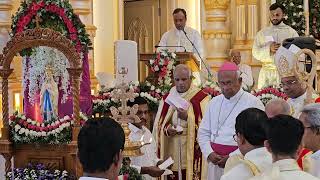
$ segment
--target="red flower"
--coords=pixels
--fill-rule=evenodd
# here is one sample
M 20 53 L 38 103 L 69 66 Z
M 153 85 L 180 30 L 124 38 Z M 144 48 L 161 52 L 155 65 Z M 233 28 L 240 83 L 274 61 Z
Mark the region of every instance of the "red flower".
M 49 9 L 49 11 L 54 12 L 52 13 L 56 13 L 59 8 L 55 5 L 51 5 Z
M 166 74 L 168 72 L 164 71 L 162 71 L 159 73 L 159 77 L 163 78 Z
M 36 130 L 36 126 L 32 125 L 30 129 L 35 131 Z
M 46 132 L 48 132 L 49 128 L 48 130 L 48 127 L 44 127 L 43 130 Z
M 38 132 L 40 132 L 40 127 L 36 126 L 36 129 L 34 129 Z
M 65 12 L 63 8 L 60 8 L 58 11 L 58 13 L 60 17 L 65 16 Z
M 26 128 L 28 124 L 25 120 L 23 123 L 24 128 L 25 126 Z
M 166 58 L 163 65 L 166 66 L 169 64 L 169 60 L 167 59 Z
M 11 117 L 10 115 L 10 120 L 13 121 L 15 120 L 15 116 L 13 114 Z
M 314 101 L 317 103 L 320 103 L 320 98 L 318 98 Z
M 70 38 L 73 42 L 74 41 L 77 39 L 77 35 L 75 34 L 70 34 Z
M 42 7 L 44 7 L 45 6 L 45 2 L 43 1 L 42 1 L 38 4 Z
M 32 11 L 36 12 L 41 8 L 40 4 L 38 4 L 34 2 L 33 1 L 32 10 Z
M 75 34 L 77 33 L 77 29 L 72 25 L 72 26 L 69 30 L 70 33 Z M 72 22 L 71 21 L 71 23 L 72 23 Z

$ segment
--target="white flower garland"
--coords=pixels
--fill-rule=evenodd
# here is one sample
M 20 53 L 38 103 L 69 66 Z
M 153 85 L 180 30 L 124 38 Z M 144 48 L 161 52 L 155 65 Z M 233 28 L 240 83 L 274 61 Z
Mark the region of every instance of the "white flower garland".
M 29 89 L 28 93 L 29 101 L 33 105 L 36 99 L 35 95 L 39 92 L 39 90 L 45 79 L 45 67 L 49 64 L 52 66 L 54 79 L 57 84 L 59 84 L 59 89 L 62 93 L 61 103 L 65 103 L 70 90 L 69 85 L 70 87 L 70 82 L 69 74 L 66 68 L 70 67 L 68 60 L 63 53 L 56 49 L 49 47 L 45 47 L 41 46 L 35 49 L 35 53 L 29 57 L 29 67 L 26 66 L 27 57 L 24 57 L 23 63 L 24 67 L 24 76 L 25 76 L 23 84 L 25 90 L 28 80 L 29 82 Z

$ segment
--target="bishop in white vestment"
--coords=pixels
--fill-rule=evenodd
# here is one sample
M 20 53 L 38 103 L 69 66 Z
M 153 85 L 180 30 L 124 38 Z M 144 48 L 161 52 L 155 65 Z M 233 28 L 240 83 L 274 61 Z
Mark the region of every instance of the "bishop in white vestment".
M 266 86 L 277 85 L 279 81 L 274 63 L 274 53 L 281 44 L 284 39 L 290 38 L 299 36 L 297 32 L 292 28 L 282 22 L 284 17 L 284 7 L 279 5 L 275 3 L 270 6 L 270 20 L 272 25 L 264 28 L 258 32 L 255 38 L 252 50 L 252 54 L 254 58 L 262 62 L 262 67 L 259 74 L 258 83 L 258 90 Z
M 219 180 L 223 173 L 224 164 L 230 153 L 237 149 L 237 143 L 234 141 L 233 136 L 235 132 L 235 120 L 238 114 L 247 108 L 254 107 L 264 110 L 263 103 L 257 98 L 251 94 L 242 90 L 241 86 L 242 82 L 237 74 L 238 68 L 236 64 L 230 62 L 226 62 L 220 68 L 218 74 L 218 80 L 222 91 L 221 95 L 215 97 L 210 101 L 204 116 L 199 127 L 198 134 L 198 140 L 200 147 L 205 159 L 208 161 L 208 180 Z M 212 156 L 216 156 L 215 159 L 222 161 L 219 166 L 216 162 L 212 162 Z
M 305 73 L 306 73 L 304 69 L 300 71 L 299 65 L 298 63 L 299 61 L 297 54 L 291 51 L 292 48 L 287 49 L 281 46 L 275 55 L 275 62 L 277 69 L 281 82 L 280 86 L 282 87 L 285 94 L 289 97 L 287 101 L 291 108 L 292 112 L 292 116 L 299 119 L 303 106 L 311 102 L 315 102 L 318 97 L 317 95 L 312 93 L 313 90 L 312 85 L 313 81 L 309 81 L 306 77 Z M 308 99 L 308 92 L 311 95 Z M 291 45 L 291 47 L 297 47 L 295 45 Z M 295 69 L 299 69 L 297 73 Z

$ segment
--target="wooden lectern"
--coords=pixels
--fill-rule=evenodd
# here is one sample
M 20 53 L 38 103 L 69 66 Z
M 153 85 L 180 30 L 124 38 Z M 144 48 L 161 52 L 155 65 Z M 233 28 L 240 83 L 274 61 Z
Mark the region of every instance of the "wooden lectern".
M 185 64 L 193 71 L 191 72 L 196 72 L 200 71 L 200 64 L 196 57 L 195 58 L 194 53 L 190 52 L 176 52 L 176 59 L 179 65 L 180 64 Z M 150 59 L 154 59 L 156 56 L 156 54 L 154 53 L 141 53 L 139 56 L 139 62 L 144 62 L 145 65 L 149 66 L 149 61 Z M 147 77 L 140 77 L 141 79 L 145 79 Z M 139 72 L 141 72 L 140 70 L 139 68 Z

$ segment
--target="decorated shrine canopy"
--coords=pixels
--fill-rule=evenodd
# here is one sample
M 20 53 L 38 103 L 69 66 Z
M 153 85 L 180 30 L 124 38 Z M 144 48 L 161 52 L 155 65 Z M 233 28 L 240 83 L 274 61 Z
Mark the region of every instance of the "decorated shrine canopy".
M 12 17 L 12 31 L 9 35 L 12 37 L 19 33 L 29 29 L 33 29 L 37 27 L 42 28 L 49 28 L 59 32 L 64 36 L 70 39 L 76 50 L 81 56 L 81 64 L 83 69 L 80 87 L 80 107 L 82 112 L 86 114 L 91 114 L 92 105 L 91 100 L 90 79 L 88 57 L 88 52 L 91 48 L 92 43 L 91 42 L 88 34 L 86 33 L 85 26 L 81 21 L 78 15 L 75 14 L 69 1 L 61 0 L 23 0 L 15 16 Z M 58 113 L 60 118 L 73 113 L 72 104 L 72 98 L 70 90 L 70 80 L 67 70 L 70 66 L 65 56 L 60 52 L 52 48 L 46 47 L 34 47 L 36 48 L 22 50 L 20 54 L 23 58 L 23 70 L 24 112 L 28 118 L 39 119 L 39 105 L 40 103 L 39 90 L 45 79 L 44 74 L 44 69 L 50 65 L 53 70 L 53 77 L 59 88 Z
M 72 7 L 69 1 L 53 0 L 23 0 L 16 14 L 12 19 L 12 25 L 11 27 L 12 31 L 9 35 L 13 36 L 18 33 L 27 29 L 33 29 L 38 25 L 44 28 L 50 28 L 61 33 L 69 38 L 73 43 L 75 45 L 78 52 L 86 52 L 90 49 L 92 44 L 87 33 L 86 34 L 85 25 L 81 21 L 78 15 L 74 14 Z

